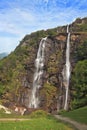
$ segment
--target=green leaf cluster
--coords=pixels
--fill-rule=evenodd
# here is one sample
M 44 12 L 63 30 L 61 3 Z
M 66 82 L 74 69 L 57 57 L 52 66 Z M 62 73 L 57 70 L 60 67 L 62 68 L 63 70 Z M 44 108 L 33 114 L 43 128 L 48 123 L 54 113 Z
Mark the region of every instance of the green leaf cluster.
M 87 59 L 87 41 L 84 41 L 83 44 L 78 47 L 76 54 L 78 60 L 83 60 Z
M 72 108 L 77 108 L 87 105 L 87 60 L 82 60 L 84 61 L 79 61 L 76 65 L 73 73 L 72 80 L 72 100 L 71 104 Z

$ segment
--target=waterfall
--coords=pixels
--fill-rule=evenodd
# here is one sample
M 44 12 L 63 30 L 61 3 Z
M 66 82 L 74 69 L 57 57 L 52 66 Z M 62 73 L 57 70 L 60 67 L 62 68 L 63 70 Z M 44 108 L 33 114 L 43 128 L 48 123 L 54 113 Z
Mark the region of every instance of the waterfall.
M 35 67 L 36 69 L 34 75 L 33 83 L 33 87 L 30 101 L 29 106 L 29 108 L 38 108 L 39 102 L 38 91 L 40 87 L 42 87 L 41 83 L 42 81 L 42 77 L 44 72 L 43 68 L 44 70 L 44 64 L 45 58 L 44 60 L 45 55 L 45 51 L 46 39 L 48 38 L 42 38 L 41 43 L 40 41 L 39 48 L 37 53 L 37 57 L 35 61 Z
M 63 74 L 63 83 L 65 87 L 65 98 L 64 109 L 67 110 L 68 108 L 68 100 L 69 90 L 69 86 L 70 72 L 70 60 L 69 62 L 70 54 L 70 37 L 69 26 L 67 26 L 67 31 L 68 35 L 67 40 L 66 55 L 66 63 L 63 69 L 62 76 Z

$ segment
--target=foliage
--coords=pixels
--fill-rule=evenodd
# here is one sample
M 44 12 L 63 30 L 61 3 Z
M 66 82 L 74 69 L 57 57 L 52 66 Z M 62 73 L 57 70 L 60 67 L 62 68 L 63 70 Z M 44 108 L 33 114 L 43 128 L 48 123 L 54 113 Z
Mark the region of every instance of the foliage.
M 53 36 L 57 35 L 57 28 L 53 28 L 55 29 L 50 29 L 46 30 L 46 33 L 51 36 Z
M 59 111 L 58 110 L 58 115 L 61 115 L 67 112 L 66 110 L 62 109 Z
M 72 30 L 76 32 L 87 32 L 87 17 L 82 19 L 81 18 L 77 18 L 75 22 L 73 24 Z
M 8 100 L 12 100 L 12 96 L 11 95 L 19 96 L 18 95 L 19 88 L 20 90 L 22 87 L 22 81 L 26 74 L 26 70 L 25 65 L 26 65 L 31 62 L 35 55 L 34 53 L 35 53 L 36 48 L 38 48 L 39 43 L 42 38 L 45 37 L 50 36 L 48 35 L 54 36 L 52 35 L 57 34 L 57 28 L 53 28 L 55 29 L 49 29 L 45 31 L 43 30 L 31 33 L 30 35 L 26 35 L 22 40 L 21 42 L 20 40 L 20 43 L 14 51 L 15 52 L 11 52 L 11 54 L 10 54 L 6 57 L 4 59 L 0 60 L 0 98 L 3 98 L 3 94 L 4 95 L 5 95 L 4 97 L 10 99 Z M 31 54 L 32 51 L 32 56 Z
M 45 83 L 43 88 L 41 89 L 40 93 L 41 95 L 45 95 L 44 100 L 45 98 L 46 104 L 44 104 L 48 107 L 51 105 L 54 98 L 55 97 L 56 97 L 57 92 L 57 88 L 49 83 Z
M 59 52 L 53 53 L 50 57 L 50 59 L 48 63 L 48 67 L 47 70 L 49 74 L 56 74 L 57 73 L 59 68 L 58 69 L 58 64 L 59 64 L 62 56 L 61 51 Z
M 71 104 L 72 108 L 76 108 L 81 107 L 87 105 L 87 60 L 82 60 L 84 61 L 79 61 L 76 65 L 73 73 L 72 80 L 72 100 Z
M 5 92 L 5 88 L 1 83 L 0 85 L 0 98 L 4 93 Z
M 78 60 L 82 60 L 87 59 L 87 41 L 84 41 L 84 43 L 78 47 L 76 54 Z
M 19 96 L 19 89 L 21 89 L 23 84 L 23 78 L 26 77 L 27 73 L 29 74 L 28 69 L 30 69 L 30 67 L 26 70 L 25 66 L 28 66 L 30 62 L 31 63 L 33 64 L 32 60 L 33 61 L 36 55 L 36 51 L 39 45 L 40 40 L 44 37 L 48 37 L 49 36 L 53 37 L 57 35 L 58 33 L 58 28 L 52 28 L 54 29 L 42 30 L 38 31 L 25 36 L 17 47 L 14 52 L 13 52 L 9 55 L 0 61 L 0 98 L 4 99 L 3 98 L 3 94 L 5 99 L 6 98 L 11 101 L 13 100 L 12 96 Z M 73 73 L 72 80 L 72 98 L 71 107 L 74 108 L 78 108 L 78 107 L 86 105 L 87 95 L 87 72 L 87 60 L 86 62 L 87 56 L 87 41 L 85 41 L 81 46 L 79 45 L 75 56 L 76 56 L 78 61 L 80 60 L 82 62 L 78 62 L 75 68 Z M 61 61 L 63 52 L 58 50 L 59 51 L 49 57 L 50 60 L 49 61 L 47 65 L 48 66 L 47 71 L 48 75 L 52 75 L 54 74 L 59 75 L 57 74 L 61 72 L 60 71 L 58 67 L 62 60 Z M 47 102 L 47 106 L 49 106 L 53 100 L 52 100 L 55 95 L 56 95 L 57 89 L 54 84 L 52 85 L 49 83 L 45 83 L 44 86 L 44 90 L 43 88 L 40 92 L 40 94 L 44 94 L 46 97 Z M 82 23 L 76 25 L 76 26 L 78 29 L 79 30 L 87 31 L 87 24 L 80 24 Z M 66 26 L 62 27 L 60 27 L 61 32 L 65 32 L 62 30 L 66 29 Z M 56 84 L 57 87 L 58 85 L 58 80 Z M 75 25 L 74 27 L 75 31 L 76 31 Z M 61 64 L 60 66 L 62 67 Z M 79 22 L 79 19 L 78 20 Z
M 63 111 L 62 116 L 64 116 L 68 117 L 78 122 L 82 123 L 87 124 L 87 106 L 74 110 L 68 112 L 64 112 Z
M 47 117 L 48 113 L 42 110 L 37 110 L 35 111 L 30 114 L 31 119 L 32 118 L 38 118 L 43 117 Z
M 1 72 L 0 78 L 1 82 L 0 83 L 0 97 L 2 97 L 2 95 L 8 92 L 12 92 L 13 91 L 14 93 L 14 88 L 17 89 L 15 88 L 19 85 L 20 81 L 19 81 L 22 74 L 24 74 L 24 68 L 21 62 L 19 62 L 18 57 L 14 54 L 16 53 L 11 53 L 8 57 L 1 60 L 0 65 L 0 74 Z
M 87 24 L 85 23 L 81 25 L 79 25 L 79 31 L 85 31 L 86 33 L 87 29 Z

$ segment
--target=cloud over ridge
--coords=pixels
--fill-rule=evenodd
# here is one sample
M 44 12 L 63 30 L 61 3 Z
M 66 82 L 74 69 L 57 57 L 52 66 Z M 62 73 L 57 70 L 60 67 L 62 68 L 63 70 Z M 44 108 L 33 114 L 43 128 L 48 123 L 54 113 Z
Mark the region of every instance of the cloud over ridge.
M 20 40 L 25 34 L 30 33 L 37 30 L 51 28 L 61 25 L 68 24 L 66 23 L 71 23 L 75 18 L 79 17 L 83 17 L 87 16 L 87 4 L 86 0 L 74 0 L 76 1 L 70 0 L 31 0 L 33 1 L 26 0 L 20 1 L 22 0 L 0 0 L 0 39 L 0 52 L 3 52 L 3 50 L 9 52 L 13 50 L 19 43 L 18 44 L 18 39 Z M 8 49 L 5 47 L 8 46 Z M 10 41 L 10 45 L 9 43 Z M 7 40 L 8 39 L 10 40 Z

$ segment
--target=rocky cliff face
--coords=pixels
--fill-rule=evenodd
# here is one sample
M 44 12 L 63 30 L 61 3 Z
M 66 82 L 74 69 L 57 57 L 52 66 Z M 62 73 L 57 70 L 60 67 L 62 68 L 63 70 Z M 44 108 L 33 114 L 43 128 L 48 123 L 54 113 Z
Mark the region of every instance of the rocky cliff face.
M 61 109 L 63 109 L 64 105 L 65 95 L 65 88 L 63 84 L 62 70 L 66 60 L 66 45 L 67 39 L 66 26 L 62 27 L 55 28 L 52 33 L 52 30 L 43 31 L 39 31 L 36 33 L 32 33 L 31 35 L 27 35 L 21 42 L 20 44 L 13 53 L 9 55 L 7 59 L 4 59 L 0 62 L 2 62 L 4 67 L 0 66 L 0 72 L 2 72 L 2 75 L 0 75 L 0 84 L 4 89 L 3 93 L 1 93 L 1 97 L 4 104 L 10 106 L 10 102 L 17 105 L 24 106 L 28 108 L 29 106 L 29 102 L 31 94 L 33 82 L 33 78 L 35 70 L 35 60 L 41 38 L 42 37 L 48 36 L 47 41 L 45 52 L 45 54 L 46 60 L 45 58 L 44 72 L 42 86 L 38 92 L 40 101 L 39 108 L 46 110 L 53 113 Z M 71 76 L 72 78 L 73 71 L 78 60 L 76 53 L 79 47 L 79 46 L 83 46 L 83 42 L 87 40 L 87 34 L 83 26 L 87 25 L 87 23 L 85 19 L 82 20 L 78 19 L 74 23 L 70 25 L 70 33 L 71 31 L 70 40 L 70 52 L 71 72 Z M 72 83 L 70 78 L 69 92 L 69 96 L 68 103 L 69 105 L 72 98 L 71 93 L 71 89 Z M 7 69 L 7 75 L 5 74 L 6 70 L 4 69 Z M 81 27 L 83 31 L 81 33 Z M 6 76 L 8 77 L 6 79 L 5 75 Z M 11 60 L 14 59 L 14 61 Z

